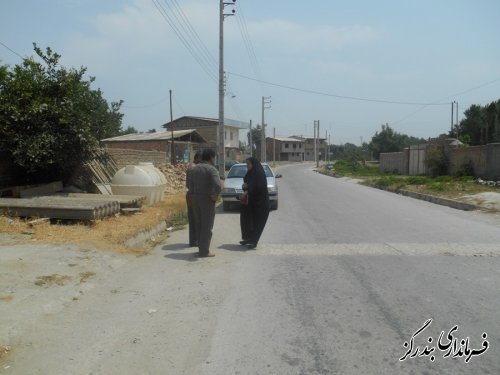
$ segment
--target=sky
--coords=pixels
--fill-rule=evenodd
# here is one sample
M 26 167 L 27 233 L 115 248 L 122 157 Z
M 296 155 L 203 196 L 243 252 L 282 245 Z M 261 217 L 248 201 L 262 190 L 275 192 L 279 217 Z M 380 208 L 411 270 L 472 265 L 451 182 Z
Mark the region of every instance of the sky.
M 421 0 L 285 1 L 237 0 L 235 6 L 226 6 L 226 12 L 236 11 L 224 19 L 224 70 L 226 74 L 225 117 L 257 125 L 262 122 L 262 97 L 271 97 L 269 107 L 264 112 L 267 134 L 282 137 L 293 135 L 313 135 L 314 120 L 320 120 L 320 136 L 329 135 L 332 144 L 368 142 L 384 123 L 400 133 L 423 138 L 435 137 L 450 130 L 452 101 L 458 102 L 458 120 L 462 119 L 464 111 L 473 104 L 484 105 L 500 98 L 500 47 L 498 49 L 500 0 Z M 34 56 L 33 41 L 41 48 L 50 47 L 61 55 L 61 64 L 66 67 L 86 67 L 88 75 L 96 78 L 92 88 L 100 88 L 109 102 L 123 100 L 123 129 L 131 125 L 140 131 L 165 130 L 160 126 L 170 120 L 169 90 L 172 91 L 173 119 L 183 116 L 218 117 L 219 0 L 0 0 L 0 63 L 13 66 L 22 62 L 21 57 Z M 247 132 L 241 131 L 240 138 L 245 140 Z

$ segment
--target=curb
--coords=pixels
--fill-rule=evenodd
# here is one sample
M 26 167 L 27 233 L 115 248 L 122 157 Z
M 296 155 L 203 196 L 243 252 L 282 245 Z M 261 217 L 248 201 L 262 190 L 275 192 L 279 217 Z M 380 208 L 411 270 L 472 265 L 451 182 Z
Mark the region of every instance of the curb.
M 445 198 L 442 198 L 415 192 L 399 189 L 396 193 L 414 198 L 445 206 L 466 211 L 470 211 L 482 209 L 484 208 L 473 204 L 467 203 L 462 202 Z
M 397 189 L 396 191 L 392 191 L 382 186 L 372 186 L 381 190 L 387 191 L 417 199 L 427 201 L 436 204 L 446 206 L 448 207 L 465 211 L 481 210 L 485 208 L 472 204 L 458 201 L 424 194 L 410 191 L 402 189 Z
M 132 237 L 125 241 L 124 245 L 129 248 L 139 247 L 143 245 L 153 237 L 166 230 L 167 228 L 167 224 L 164 220 L 157 225 L 151 229 L 140 233 L 133 237 Z

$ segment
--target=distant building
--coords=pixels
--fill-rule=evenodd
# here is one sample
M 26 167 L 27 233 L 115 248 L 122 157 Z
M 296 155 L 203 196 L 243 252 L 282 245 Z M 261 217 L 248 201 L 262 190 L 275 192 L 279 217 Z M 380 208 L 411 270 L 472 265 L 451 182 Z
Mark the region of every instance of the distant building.
M 217 132 L 219 123 L 219 119 L 188 116 L 183 116 L 161 126 L 170 131 L 172 124 L 175 131 L 186 129 L 194 129 L 205 138 L 210 147 L 217 148 Z M 248 129 L 248 124 L 238 121 L 225 118 L 224 123 L 224 137 L 225 159 L 232 160 L 239 160 L 241 155 L 239 148 L 239 133 L 241 130 Z
M 315 161 L 315 149 L 314 142 L 315 138 L 311 136 L 299 136 L 293 135 L 288 138 L 300 140 L 304 143 L 304 161 Z M 317 150 L 319 156 L 319 160 L 325 160 L 325 156 L 327 152 L 327 146 L 326 138 L 318 137 Z
M 267 161 L 297 161 L 299 162 L 304 160 L 305 141 L 300 140 L 295 138 L 271 137 L 266 137 L 266 147 L 268 159 Z M 275 158 L 272 157 L 274 149 L 276 153 Z
M 142 133 L 134 133 L 105 139 L 101 141 L 102 145 L 107 148 L 149 151 L 159 151 L 167 153 L 165 162 L 170 161 L 171 157 L 172 134 L 169 130 L 164 132 Z M 199 133 L 193 129 L 187 129 L 174 131 L 174 144 L 177 162 L 187 162 L 192 159 L 192 155 L 197 150 L 201 149 L 207 145 L 207 140 Z

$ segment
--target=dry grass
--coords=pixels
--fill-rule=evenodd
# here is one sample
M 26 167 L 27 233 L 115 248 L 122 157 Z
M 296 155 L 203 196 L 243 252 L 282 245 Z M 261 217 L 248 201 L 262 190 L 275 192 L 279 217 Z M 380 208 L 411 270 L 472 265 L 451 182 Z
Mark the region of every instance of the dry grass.
M 6 293 L 8 294 L 3 294 L 5 295 L 0 296 L 0 300 L 5 301 L 11 301 L 13 298 L 12 294 Z
M 11 350 L 12 349 L 8 346 L 0 345 L 0 359 L 7 355 Z
M 63 286 L 65 282 L 71 279 L 71 277 L 67 275 L 52 274 L 52 275 L 43 276 L 37 277 L 37 280 L 33 283 L 38 286 L 50 286 L 54 285 Z
M 142 232 L 150 230 L 163 221 L 170 225 L 180 226 L 186 223 L 186 214 L 185 192 L 168 195 L 163 201 L 149 207 L 144 207 L 141 213 L 129 216 L 120 215 L 91 223 L 44 223 L 31 227 L 27 224 L 29 220 L 0 216 L 0 233 L 15 234 L 23 233 L 31 235 L 29 241 L 59 244 L 66 243 L 77 243 L 81 244 L 88 243 L 100 248 L 108 248 L 120 252 L 144 253 L 148 249 L 128 249 L 123 244 L 129 239 Z
M 80 284 L 85 282 L 90 278 L 96 275 L 94 274 L 96 273 L 89 271 L 88 272 L 84 272 L 79 274 L 80 276 L 80 280 L 79 282 Z

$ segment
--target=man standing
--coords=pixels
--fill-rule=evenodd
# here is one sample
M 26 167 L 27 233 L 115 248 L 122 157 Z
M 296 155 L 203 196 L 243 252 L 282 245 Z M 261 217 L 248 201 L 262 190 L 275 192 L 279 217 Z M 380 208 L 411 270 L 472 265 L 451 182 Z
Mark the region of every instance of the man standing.
M 188 213 L 189 235 L 189 247 L 196 247 L 198 246 L 196 233 L 196 229 L 194 219 L 194 215 L 192 205 L 192 191 L 189 190 L 190 181 L 192 178 L 192 170 L 196 165 L 200 163 L 201 159 L 201 152 L 197 151 L 194 156 L 193 165 L 190 166 L 186 172 L 186 186 L 188 190 L 186 193 L 186 200 Z
M 210 245 L 215 217 L 215 206 L 218 196 L 221 191 L 221 183 L 217 169 L 214 166 L 215 152 L 211 149 L 205 149 L 202 153 L 202 162 L 194 166 L 190 174 L 190 178 L 188 188 L 191 193 L 196 235 L 200 257 L 212 257 L 216 255 L 210 252 Z

